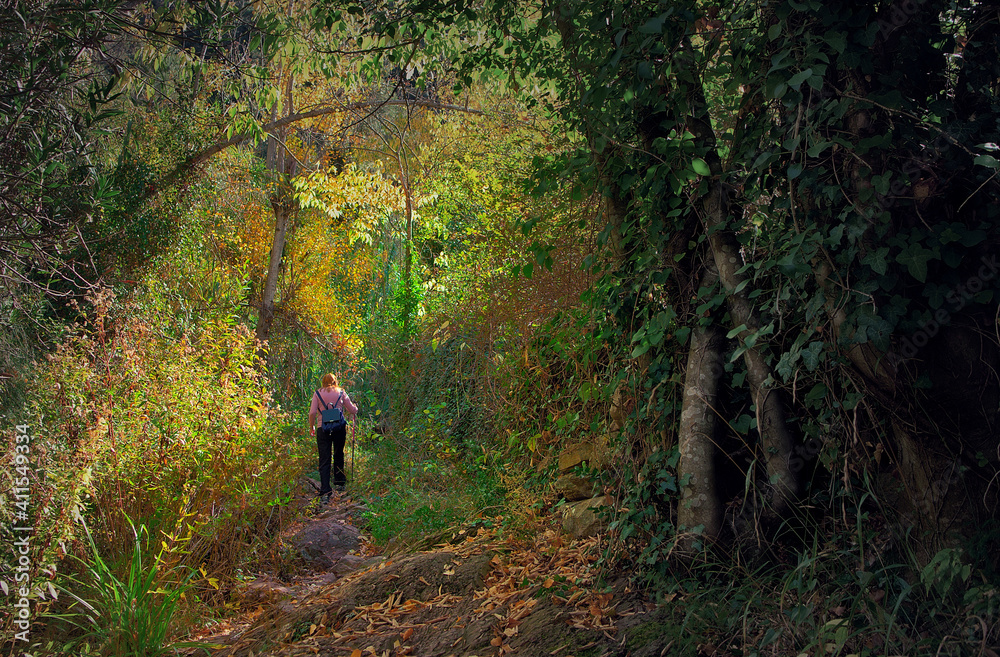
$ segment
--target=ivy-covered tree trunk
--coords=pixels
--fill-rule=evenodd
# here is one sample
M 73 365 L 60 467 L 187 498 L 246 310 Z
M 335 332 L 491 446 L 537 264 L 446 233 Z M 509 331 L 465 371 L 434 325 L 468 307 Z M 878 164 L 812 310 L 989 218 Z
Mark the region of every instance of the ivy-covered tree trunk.
M 727 303 L 737 337 L 741 345 L 756 416 L 757 426 L 761 441 L 761 449 L 768 477 L 768 484 L 774 491 L 770 496 L 771 512 L 779 517 L 784 514 L 798 501 L 800 490 L 797 471 L 792 468 L 794 440 L 786 422 L 787 413 L 782 392 L 778 389 L 775 374 L 758 345 L 762 328 L 758 315 L 746 295 L 747 279 L 740 271 L 744 265 L 731 232 L 720 230 L 711 234 L 709 241 L 722 284 L 728 294 Z M 718 184 L 711 193 L 713 197 L 705 203 L 708 207 L 725 208 L 724 189 Z
M 768 474 L 752 481 L 753 493 L 772 491 L 773 511 L 784 512 L 806 495 L 829 514 L 845 506 L 889 498 L 869 482 L 890 482 L 898 488 L 898 527 L 931 550 L 996 518 L 998 455 L 996 435 L 1000 335 L 995 324 L 1000 272 L 981 269 L 1000 246 L 1000 165 L 996 116 L 1000 115 L 1000 17 L 993 2 L 864 3 L 855 1 L 750 3 L 724 7 L 692 2 L 607 3 L 590 0 L 562 0 L 552 5 L 485 2 L 483 11 L 503 27 L 487 48 L 464 53 L 467 70 L 484 62 L 551 80 L 560 96 L 551 106 L 587 144 L 564 158 L 558 172 L 620 200 L 620 212 L 601 215 L 602 238 L 623 254 L 603 277 L 600 292 L 610 324 L 633 350 L 620 367 L 638 375 L 647 392 L 676 380 L 684 334 L 703 345 L 702 321 L 728 310 L 727 326 L 742 357 L 734 360 L 734 376 L 745 377 L 749 400 L 735 380 L 715 389 L 721 414 L 750 403 L 760 436 L 758 459 Z M 673 425 L 686 456 L 680 474 L 693 471 L 698 450 L 706 449 L 707 418 L 694 412 L 707 390 L 696 391 L 697 351 L 687 351 L 684 421 Z M 706 255 L 716 265 L 724 294 L 697 289 Z M 640 477 L 632 500 L 650 500 Z M 974 346 L 947 323 L 981 338 Z M 647 427 L 629 427 L 631 447 Z M 721 422 L 716 439 L 729 439 Z M 713 488 L 703 476 L 693 485 Z M 527 27 L 522 15 L 539 16 Z
M 996 271 L 988 264 L 1000 241 L 996 231 L 997 160 L 982 149 L 995 149 L 1000 36 L 1000 17 L 995 3 L 951 3 L 929 0 L 908 5 L 829 2 L 819 11 L 784 12 L 774 29 L 770 56 L 804 72 L 819 61 L 815 52 L 806 60 L 792 42 L 792 35 L 808 29 L 821 40 L 827 65 L 812 68 L 810 82 L 785 91 L 783 137 L 792 150 L 778 165 L 788 173 L 789 204 L 800 220 L 795 227 L 823 246 L 813 254 L 811 266 L 831 331 L 825 336 L 831 352 L 844 358 L 838 377 L 847 390 L 861 394 L 852 434 L 837 446 L 869 476 L 881 471 L 877 498 L 920 564 L 926 564 L 938 550 L 967 542 L 996 519 L 995 490 L 990 488 L 1000 463 L 994 426 L 997 419 Z M 858 25 L 870 26 L 865 36 L 842 39 Z M 877 444 L 878 459 L 871 459 L 871 447 Z
M 682 52 L 677 61 L 692 68 L 684 72 L 689 79 L 692 114 L 689 121 L 693 135 L 705 151 L 705 161 L 713 180 L 702 201 L 703 225 L 718 277 L 726 294 L 726 301 L 734 334 L 739 341 L 751 391 L 760 443 L 760 456 L 766 466 L 769 507 L 766 515 L 777 517 L 785 515 L 798 500 L 801 490 L 797 471 L 793 467 L 794 439 L 786 421 L 787 409 L 772 367 L 763 348 L 768 338 L 762 334 L 763 328 L 759 313 L 749 298 L 751 282 L 743 272 L 745 263 L 732 228 L 743 224 L 743 216 L 735 216 L 730 204 L 730 188 L 725 180 L 730 172 L 724 170 L 702 80 L 694 67 L 688 52 Z M 689 51 L 692 45 L 685 38 L 685 50 Z
M 723 352 L 725 340 L 719 325 L 713 322 L 706 325 L 699 325 L 692 329 L 684 380 L 682 409 L 678 430 L 679 461 L 678 468 L 681 496 L 677 506 L 678 527 L 682 533 L 681 547 L 692 549 L 699 535 L 712 541 L 718 537 L 722 526 L 722 509 L 717 489 L 714 463 L 717 419 L 719 412 L 719 391 L 724 373 Z M 703 280 L 703 287 L 713 287 L 718 281 L 718 276 L 711 265 Z

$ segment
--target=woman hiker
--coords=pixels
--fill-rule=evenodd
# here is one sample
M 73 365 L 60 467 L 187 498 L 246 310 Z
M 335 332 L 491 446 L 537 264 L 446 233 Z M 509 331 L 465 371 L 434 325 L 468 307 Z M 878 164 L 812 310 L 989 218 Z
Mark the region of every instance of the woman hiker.
M 319 473 L 321 486 L 319 495 L 323 503 L 328 502 L 332 491 L 330 484 L 331 464 L 331 446 L 333 450 L 333 470 L 334 486 L 338 492 L 345 491 L 346 477 L 344 470 L 344 449 L 346 441 L 346 424 L 327 432 L 322 426 L 320 410 L 339 408 L 351 422 L 355 421 L 358 408 L 351 400 L 346 391 L 339 387 L 337 377 L 329 372 L 322 377 L 322 386 L 312 397 L 309 414 L 310 434 L 316 436 L 319 461 Z

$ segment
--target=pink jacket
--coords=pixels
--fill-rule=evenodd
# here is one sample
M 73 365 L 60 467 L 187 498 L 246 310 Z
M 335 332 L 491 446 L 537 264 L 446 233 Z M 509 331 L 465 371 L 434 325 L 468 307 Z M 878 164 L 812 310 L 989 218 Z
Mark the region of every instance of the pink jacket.
M 347 392 L 341 389 L 331 391 L 320 389 L 319 392 L 328 408 L 333 408 L 339 396 L 343 393 L 340 402 L 337 406 L 341 408 L 347 417 L 353 420 L 357 414 L 358 408 L 351 400 Z M 309 414 L 310 424 L 314 424 L 314 419 L 319 413 L 320 408 L 316 393 L 314 392 L 311 399 L 311 404 Z

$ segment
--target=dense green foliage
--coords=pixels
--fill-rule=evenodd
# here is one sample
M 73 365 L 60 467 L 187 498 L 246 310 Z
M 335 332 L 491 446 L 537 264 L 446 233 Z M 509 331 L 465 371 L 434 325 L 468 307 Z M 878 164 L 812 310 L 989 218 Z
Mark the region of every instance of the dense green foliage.
M 569 177 L 604 197 L 600 239 L 613 253 L 590 297 L 610 316 L 602 331 L 612 345 L 630 344 L 631 360 L 616 359 L 603 398 L 631 414 L 621 450 L 639 456 L 621 484 L 623 515 L 615 523 L 656 582 L 672 569 L 668 554 L 699 529 L 741 545 L 790 530 L 778 544 L 796 550 L 826 527 L 797 508 L 819 509 L 831 519 L 845 506 L 895 528 L 880 559 L 909 566 L 979 559 L 995 514 L 996 449 L 991 429 L 997 414 L 995 298 L 996 126 L 998 24 L 990 3 L 747 3 L 724 9 L 691 2 L 601 3 L 577 2 L 557 4 L 411 5 L 376 20 L 372 31 L 399 40 L 451 23 L 454 70 L 467 83 L 483 72 L 552 91 L 539 101 L 586 141 L 580 148 L 538 163 L 537 190 Z M 707 492 L 726 504 L 685 527 L 678 517 L 697 475 L 683 464 L 685 411 L 700 412 L 681 388 L 691 385 L 684 354 L 697 335 L 719 325 L 726 340 L 708 377 L 720 380 L 722 405 L 709 408 L 722 427 L 705 444 L 717 446 L 720 483 Z M 905 644 L 922 630 L 918 622 L 896 638 Z M 983 574 L 995 570 L 989 558 L 974 562 Z M 875 537 L 856 536 L 859 547 Z
M 949 388 L 932 358 L 914 359 L 904 346 L 943 309 L 947 329 L 925 329 L 922 344 L 937 336 L 940 354 L 953 333 L 987 329 L 983 312 L 993 294 L 994 276 L 988 265 L 993 236 L 995 123 L 982 119 L 995 101 L 995 88 L 976 80 L 995 79 L 996 28 L 987 7 L 923 3 L 907 10 L 859 3 L 740 4 L 726 13 L 692 3 L 634 3 L 624 6 L 584 2 L 543 9 L 536 20 L 522 21 L 526 9 L 503 3 L 454 16 L 468 30 L 479 19 L 492 24 L 490 47 L 456 51 L 460 71 L 501 67 L 515 77 L 541 77 L 559 88 L 549 107 L 588 141 L 577 153 L 554 159 L 538 176 L 542 189 L 556 176 L 574 176 L 606 197 L 602 240 L 616 253 L 595 292 L 623 339 L 633 344 L 635 391 L 641 398 L 676 375 L 678 354 L 694 327 L 712 315 L 729 331 L 733 389 L 744 381 L 740 357 L 749 350 L 761 351 L 778 385 L 805 402 L 802 415 L 793 410 L 803 440 L 824 435 L 825 458 L 834 463 L 849 436 L 837 434 L 864 398 L 867 411 L 885 410 L 903 425 L 916 420 L 908 406 L 929 401 L 921 391 L 934 384 Z M 727 246 L 742 256 L 737 278 L 702 287 L 705 260 L 717 260 Z M 907 440 L 923 443 L 922 434 L 896 436 L 890 421 L 864 430 L 904 462 Z M 425 15 L 400 13 L 375 30 L 419 32 Z M 672 427 L 670 407 L 637 404 L 662 426 Z M 954 453 L 980 447 L 967 431 L 952 435 Z M 738 323 L 732 300 L 752 302 L 753 317 Z M 736 416 L 730 424 L 751 443 L 754 426 Z M 978 422 L 987 424 L 994 411 L 989 406 Z
M 71 251 L 77 243 L 72 231 L 99 210 L 113 193 L 109 180 L 98 171 L 94 158 L 98 132 L 114 111 L 108 107 L 115 95 L 116 76 L 86 65 L 87 59 L 100 49 L 103 43 L 121 31 L 114 15 L 117 2 L 93 2 L 90 7 L 59 6 L 54 3 L 32 3 L 21 7 L 7 4 L 0 12 L 0 27 L 4 34 L 0 59 L 4 74 L 0 96 L 0 132 L 3 136 L 0 167 L 0 202 L 3 208 L 3 257 L 5 264 L 0 279 L 8 295 L 22 285 L 67 291 L 66 285 L 85 283 L 95 273 Z M 52 281 L 51 276 L 68 280 Z
M 997 499 L 1000 342 L 997 331 L 1000 24 L 994 3 L 976 1 L 852 2 L 574 2 L 226 3 L 94 3 L 0 8 L 2 102 L 0 361 L 6 419 L 32 429 L 32 602 L 50 613 L 50 632 L 85 602 L 113 613 L 127 586 L 168 591 L 148 609 L 156 652 L 172 639 L 168 616 L 225 609 L 241 578 L 264 567 L 281 573 L 288 565 L 274 537 L 288 520 L 299 477 L 314 466 L 303 414 L 322 374 L 336 371 L 362 410 L 352 486 L 368 503 L 368 528 L 377 544 L 397 550 L 446 540 L 469 521 L 517 531 L 552 509 L 557 453 L 582 439 L 607 446 L 609 467 L 588 473 L 614 500 L 604 565 L 628 571 L 663 600 L 681 595 L 700 612 L 663 622 L 727 641 L 745 654 L 822 651 L 962 654 L 997 642 Z M 85 633 L 111 655 L 119 636 Z M 60 582 L 72 594 L 53 601 L 49 586 Z

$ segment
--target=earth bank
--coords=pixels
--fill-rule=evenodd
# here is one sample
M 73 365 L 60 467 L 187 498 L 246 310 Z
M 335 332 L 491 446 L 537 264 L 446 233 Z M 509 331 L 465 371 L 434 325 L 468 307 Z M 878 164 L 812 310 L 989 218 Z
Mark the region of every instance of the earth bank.
M 597 583 L 595 565 L 603 547 L 600 535 L 579 539 L 568 538 L 559 528 L 541 528 L 535 539 L 511 544 L 486 527 L 460 534 L 430 550 L 388 558 L 371 554 L 353 523 L 362 507 L 344 495 L 284 538 L 300 555 L 300 570 L 291 582 L 261 578 L 238 592 L 247 617 L 227 634 L 200 638 L 215 645 L 212 657 L 304 656 L 308 655 L 458 657 L 518 655 L 571 657 L 642 656 L 668 654 L 696 654 L 697 648 L 666 621 L 668 616 L 624 582 L 606 586 Z

